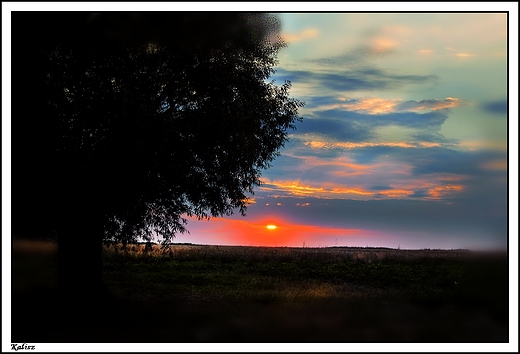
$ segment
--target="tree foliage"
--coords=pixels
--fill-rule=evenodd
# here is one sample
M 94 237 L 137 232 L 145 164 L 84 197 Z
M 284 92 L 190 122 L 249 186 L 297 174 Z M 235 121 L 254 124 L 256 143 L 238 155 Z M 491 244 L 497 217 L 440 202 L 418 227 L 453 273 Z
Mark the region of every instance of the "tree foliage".
M 242 214 L 246 210 L 248 195 L 259 184 L 262 170 L 268 167 L 286 141 L 288 129 L 294 128 L 302 102 L 289 97 L 289 81 L 279 86 L 268 78 L 274 73 L 277 53 L 285 44 L 277 35 L 279 27 L 276 17 L 266 14 L 182 12 L 141 13 L 13 13 L 13 220 L 22 224 L 29 214 L 37 213 L 36 221 L 50 225 L 69 220 L 102 219 L 106 236 L 127 242 L 138 238 L 151 239 L 156 233 L 168 241 L 177 233 L 185 231 L 186 216 L 205 218 L 232 214 L 237 208 Z M 22 64 L 30 57 L 31 65 Z

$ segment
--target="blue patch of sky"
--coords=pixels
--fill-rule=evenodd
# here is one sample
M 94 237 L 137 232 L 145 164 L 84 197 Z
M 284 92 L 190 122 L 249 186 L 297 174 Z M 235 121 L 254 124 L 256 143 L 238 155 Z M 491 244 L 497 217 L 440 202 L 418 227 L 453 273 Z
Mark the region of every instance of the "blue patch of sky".
M 364 135 L 359 137 L 362 139 L 371 135 L 367 129 L 379 126 L 399 125 L 399 126 L 412 128 L 432 130 L 439 130 L 442 125 L 448 118 L 447 111 L 442 110 L 425 113 L 408 112 L 404 112 L 381 114 L 370 114 L 360 113 L 339 108 L 330 109 L 313 112 L 313 117 L 320 118 L 320 121 L 330 120 L 319 130 L 323 132 L 330 128 L 336 129 L 342 131 L 346 129 L 354 129 L 353 135 L 360 134 Z M 313 128 L 317 128 L 317 123 L 311 123 Z M 301 123 L 302 128 L 310 120 Z M 331 123 L 331 118 L 336 120 Z M 337 133 L 331 131 L 332 135 Z
M 326 112 L 320 112 L 321 119 L 307 119 L 298 126 L 298 132 L 303 134 L 308 133 L 322 134 L 335 140 L 346 141 L 362 141 L 371 137 L 372 135 L 369 130 L 356 122 L 343 119 L 328 118 L 322 117 L 328 113 Z M 331 116 L 335 117 L 339 116 L 339 114 L 331 114 Z
M 371 186 L 367 189 L 372 190 L 378 191 L 381 190 L 389 190 L 393 189 L 393 188 L 387 185 L 374 185 L 376 186 Z
M 378 69 L 367 69 L 343 71 L 337 71 L 333 73 L 320 72 L 297 70 L 291 70 L 279 68 L 272 77 L 277 80 L 288 80 L 295 84 L 308 83 L 312 83 L 325 89 L 336 91 L 383 90 L 395 88 L 404 84 L 415 84 L 420 83 L 433 82 L 437 80 L 437 76 L 433 75 L 401 75 L 391 74 Z
M 422 175 L 436 173 L 446 173 L 473 176 L 481 174 L 483 171 L 482 166 L 484 162 L 483 158 L 485 155 L 477 152 L 463 151 L 441 148 L 430 148 L 428 149 L 419 149 L 416 151 L 410 151 L 403 155 L 402 160 L 409 161 L 412 165 L 412 173 L 417 176 Z
M 498 101 L 488 102 L 482 104 L 482 109 L 487 112 L 492 114 L 499 115 L 503 115 L 507 114 L 508 110 L 508 101 L 506 100 L 502 100 Z

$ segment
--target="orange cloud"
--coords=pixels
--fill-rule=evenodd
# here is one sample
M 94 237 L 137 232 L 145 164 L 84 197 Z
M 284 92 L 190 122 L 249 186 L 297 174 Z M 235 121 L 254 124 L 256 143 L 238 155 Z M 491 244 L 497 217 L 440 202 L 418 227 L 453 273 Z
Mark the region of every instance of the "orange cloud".
M 309 28 L 304 30 L 297 33 L 286 33 L 282 34 L 282 39 L 287 42 L 294 42 L 316 37 L 319 35 L 319 31 L 313 28 Z
M 372 41 L 372 43 L 371 50 L 375 53 L 380 54 L 385 53 L 390 51 L 399 44 L 395 41 L 385 38 L 377 38 Z
M 368 112 L 368 113 L 373 114 L 387 113 L 395 111 L 395 106 L 402 100 L 398 99 L 393 99 L 371 98 L 367 98 L 353 103 L 349 103 L 341 104 L 341 107 L 345 108 L 349 110 Z
M 441 146 L 439 143 L 423 142 L 416 143 L 398 142 L 362 142 L 358 143 L 350 142 L 338 142 L 310 141 L 303 144 L 314 149 L 331 149 L 335 148 L 352 149 L 368 147 L 382 147 L 380 146 L 389 147 L 412 148 L 424 147 L 428 148 Z
M 442 109 L 453 108 L 460 106 L 462 104 L 458 98 L 448 97 L 443 100 L 430 100 L 414 102 L 417 104 L 413 107 L 412 111 L 429 110 L 433 111 Z
M 414 194 L 414 190 L 410 189 L 393 189 L 373 191 L 364 188 L 360 186 L 344 187 L 344 186 L 331 183 L 327 183 L 322 187 L 313 186 L 304 184 L 299 181 L 264 181 L 265 184 L 260 187 L 265 191 L 270 191 L 283 192 L 293 197 L 309 197 L 325 199 L 356 199 L 360 197 L 363 199 L 380 198 L 382 196 L 389 198 L 401 198 L 410 196 Z M 298 203 L 297 206 L 309 206 L 311 203 Z
M 385 195 L 390 198 L 397 198 L 406 197 L 411 195 L 414 194 L 414 191 L 412 190 L 396 189 L 391 189 L 393 190 L 389 190 L 379 191 L 379 193 Z
M 430 148 L 436 147 L 440 147 L 441 145 L 440 143 L 430 142 L 419 142 L 419 144 L 421 147 Z
M 457 53 L 456 56 L 459 57 L 464 58 L 477 56 L 475 54 L 463 53 Z
M 370 171 L 380 166 L 380 164 L 372 164 L 370 165 L 358 164 L 351 162 L 351 160 L 344 157 L 328 159 L 322 159 L 311 156 L 296 156 L 288 154 L 288 156 L 295 157 L 299 159 L 303 163 L 300 165 L 300 169 L 310 168 L 314 168 L 320 166 L 332 166 L 340 168 L 348 169 L 350 171 L 346 172 L 344 169 L 342 172 L 337 172 L 343 174 L 347 172 L 349 176 L 370 173 Z
M 260 188 L 269 191 L 283 191 L 290 195 L 298 197 L 314 197 L 327 199 L 328 198 L 334 198 L 359 195 L 364 196 L 371 196 L 375 194 L 375 192 L 367 191 L 360 187 L 345 188 L 340 186 L 336 186 L 331 184 L 327 184 L 323 187 L 319 187 L 302 184 L 300 181 L 267 181 L 265 180 L 261 182 L 264 183 Z
M 410 101 L 402 102 L 402 99 L 365 98 L 357 100 L 353 100 L 349 102 L 326 106 L 329 108 L 343 108 L 352 111 L 357 111 L 369 114 L 383 114 L 395 112 L 417 112 L 423 110 L 428 110 L 433 111 L 442 109 L 458 107 L 462 104 L 459 98 L 448 97 L 443 100 L 434 100 Z M 348 100 L 342 96 L 338 100 L 343 102 Z
M 269 183 L 267 184 L 274 186 L 274 187 L 261 186 L 262 189 L 271 189 L 284 190 L 289 192 L 294 195 L 300 196 L 313 195 L 320 192 L 323 192 L 324 188 L 319 188 L 301 185 L 299 181 L 270 181 L 262 183 Z
M 405 198 L 406 199 L 411 197 L 418 191 L 427 191 L 427 196 L 423 198 L 427 200 L 435 199 L 437 200 L 461 191 L 465 188 L 459 183 L 465 176 L 436 176 L 434 181 L 427 181 L 423 180 L 411 181 L 405 185 L 394 186 L 390 183 L 388 189 L 368 190 L 361 185 L 353 185 L 347 187 L 341 184 L 333 183 L 323 183 L 320 185 L 305 184 L 298 180 L 292 181 L 276 181 L 262 180 L 263 185 L 259 188 L 269 193 L 275 193 L 277 197 L 315 198 L 324 199 L 356 199 L 363 200 Z M 310 206 L 310 203 L 297 203 L 296 206 Z M 401 171 L 392 171 L 392 173 L 401 173 Z M 385 167 L 385 173 L 389 172 L 387 167 Z
M 445 186 L 439 186 L 432 188 L 428 190 L 428 193 L 432 199 L 440 199 L 441 197 L 454 191 L 457 192 L 463 190 L 463 186 L 459 185 L 447 185 Z
M 482 168 L 489 170 L 507 170 L 508 166 L 508 161 L 504 159 L 500 159 L 502 160 L 497 160 L 488 162 L 481 165 Z

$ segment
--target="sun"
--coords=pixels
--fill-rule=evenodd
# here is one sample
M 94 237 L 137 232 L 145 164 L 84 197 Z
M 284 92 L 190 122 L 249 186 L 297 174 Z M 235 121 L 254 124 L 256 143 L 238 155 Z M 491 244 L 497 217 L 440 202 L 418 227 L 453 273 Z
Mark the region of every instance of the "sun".
M 270 230 L 274 230 L 278 227 L 275 225 L 270 224 L 265 227 Z

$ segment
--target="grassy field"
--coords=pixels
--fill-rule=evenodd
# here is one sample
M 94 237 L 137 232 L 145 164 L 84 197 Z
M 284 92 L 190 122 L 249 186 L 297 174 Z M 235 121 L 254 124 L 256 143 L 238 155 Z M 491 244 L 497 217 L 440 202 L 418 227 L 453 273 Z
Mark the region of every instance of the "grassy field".
M 506 253 L 481 253 L 459 250 L 404 250 L 365 248 L 286 248 L 174 245 L 167 249 L 155 246 L 145 251 L 145 245 L 130 245 L 124 250 L 118 245 L 105 246 L 103 253 L 104 268 L 103 278 L 110 295 L 92 311 L 81 311 L 83 304 L 72 301 L 65 305 L 56 301 L 56 248 L 53 244 L 18 242 L 13 245 L 12 274 L 12 342 L 151 342 L 187 343 L 198 342 L 240 343 L 245 342 L 273 343 L 278 342 L 396 342 L 400 343 L 417 342 L 450 343 L 455 342 L 508 342 L 508 266 Z M 56 315 L 65 316 L 64 326 L 49 326 L 49 319 Z

